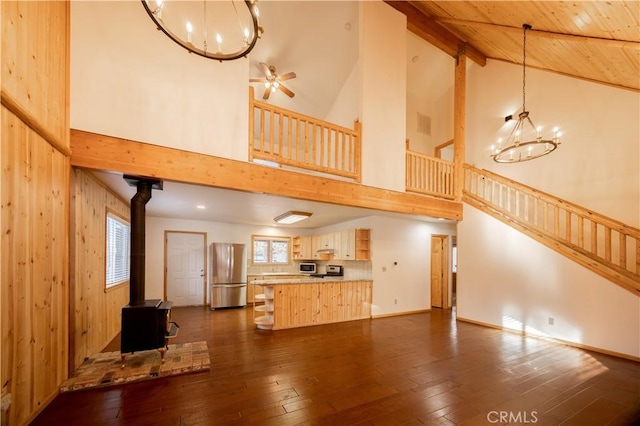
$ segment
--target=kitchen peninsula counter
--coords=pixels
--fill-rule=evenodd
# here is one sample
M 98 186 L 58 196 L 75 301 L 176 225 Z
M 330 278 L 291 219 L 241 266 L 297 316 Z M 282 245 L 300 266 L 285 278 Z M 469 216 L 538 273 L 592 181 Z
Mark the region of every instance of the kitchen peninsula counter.
M 346 279 L 342 277 L 305 277 L 292 279 L 267 279 L 254 281 L 254 285 L 263 286 L 264 294 L 255 296 L 264 304 L 256 304 L 254 308 L 255 312 L 262 314 L 254 319 L 256 326 L 261 329 L 283 329 L 371 318 L 372 280 L 368 279 Z

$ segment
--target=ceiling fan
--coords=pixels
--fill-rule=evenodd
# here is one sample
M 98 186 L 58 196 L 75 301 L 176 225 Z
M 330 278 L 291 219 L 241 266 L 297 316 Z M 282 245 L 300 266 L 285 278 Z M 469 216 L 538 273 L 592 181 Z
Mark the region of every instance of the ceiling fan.
M 263 78 L 251 78 L 249 82 L 263 82 L 265 85 L 265 91 L 262 99 L 268 99 L 271 93 L 276 90 L 280 90 L 291 98 L 295 96 L 294 92 L 293 92 L 282 84 L 283 81 L 295 78 L 296 74 L 293 72 L 289 72 L 281 75 L 277 75 L 275 66 L 260 62 L 259 66 L 266 76 Z

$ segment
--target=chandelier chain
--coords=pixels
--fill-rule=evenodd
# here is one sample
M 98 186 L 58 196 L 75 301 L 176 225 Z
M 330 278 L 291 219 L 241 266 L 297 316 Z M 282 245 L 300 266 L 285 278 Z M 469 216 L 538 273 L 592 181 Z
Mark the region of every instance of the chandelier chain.
M 203 49 L 206 54 L 207 51 L 207 9 L 206 11 L 207 2 L 205 1 L 203 2 L 204 26 L 204 36 Z
M 525 99 L 526 71 L 526 34 L 528 27 L 527 25 L 524 25 L 523 40 L 523 89 L 522 94 L 523 108 L 523 112 L 526 111 L 525 103 Z

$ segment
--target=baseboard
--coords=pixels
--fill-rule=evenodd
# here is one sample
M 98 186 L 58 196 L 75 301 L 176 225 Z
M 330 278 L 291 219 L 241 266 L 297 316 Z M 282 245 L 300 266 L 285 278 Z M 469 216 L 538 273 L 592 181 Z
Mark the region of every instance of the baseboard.
M 398 316 L 414 314 L 423 313 L 427 313 L 431 311 L 430 307 L 429 309 L 425 309 L 409 311 L 396 312 L 376 315 L 372 315 L 371 318 L 374 319 L 381 318 Z
M 492 324 L 456 316 L 456 320 L 457 320 L 485 327 L 492 328 L 532 338 L 535 338 L 581 349 L 600 353 L 637 362 L 640 362 L 640 357 L 636 357 L 632 355 L 617 352 L 605 349 L 582 344 L 552 337 L 529 334 L 524 331 L 516 330 Z

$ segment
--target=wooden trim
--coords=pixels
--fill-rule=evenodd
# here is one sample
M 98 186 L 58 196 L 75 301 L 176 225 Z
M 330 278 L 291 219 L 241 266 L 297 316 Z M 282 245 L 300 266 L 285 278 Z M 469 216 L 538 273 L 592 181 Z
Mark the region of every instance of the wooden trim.
M 524 191 L 536 196 L 547 198 L 553 200 L 556 205 L 560 206 L 569 211 L 579 214 L 586 213 L 590 218 L 595 219 L 600 223 L 614 230 L 628 233 L 636 238 L 640 239 L 640 229 L 632 227 L 624 223 L 590 210 L 586 209 L 579 205 L 565 200 L 553 195 L 534 188 L 511 179 L 505 177 L 484 169 L 480 169 L 464 163 L 464 169 L 487 176 L 496 181 L 512 187 L 517 187 Z
M 423 309 L 407 311 L 390 313 L 374 315 L 371 316 L 372 319 L 386 318 L 391 317 L 407 315 L 431 312 L 432 308 L 426 308 L 428 309 Z
M 470 319 L 458 316 L 456 316 L 456 320 L 503 331 L 517 334 L 531 338 L 535 338 L 563 345 L 596 352 L 604 354 L 637 362 L 640 362 L 640 358 L 632 355 L 617 352 L 597 347 L 590 346 L 561 339 L 548 336 L 543 336 L 532 334 L 530 334 L 523 330 L 517 330 L 498 325 Z
M 384 2 L 407 16 L 407 29 L 436 47 L 453 57 L 457 57 L 459 50 L 459 46 L 464 45 L 466 49 L 468 57 L 481 66 L 486 66 L 487 56 L 473 46 L 467 44 L 462 40 L 437 22 L 434 18 L 419 10 L 408 1 L 386 0 Z
M 71 156 L 71 150 L 66 146 L 65 141 L 60 140 L 51 132 L 41 124 L 37 118 L 32 116 L 11 94 L 2 89 L 0 92 L 0 96 L 1 104 L 10 111 L 31 129 L 61 153 L 67 156 Z
M 105 170 L 220 188 L 277 195 L 292 198 L 393 212 L 458 220 L 462 220 L 462 203 L 433 198 L 367 186 L 355 183 L 321 177 L 234 160 L 169 148 L 76 130 L 71 130 L 72 161 L 73 166 L 97 170 Z
M 449 146 L 454 144 L 454 139 L 452 139 L 448 141 L 436 146 L 434 149 L 434 156 L 439 159 L 441 159 L 441 150 Z M 407 141 L 407 150 L 408 148 L 408 139 Z

